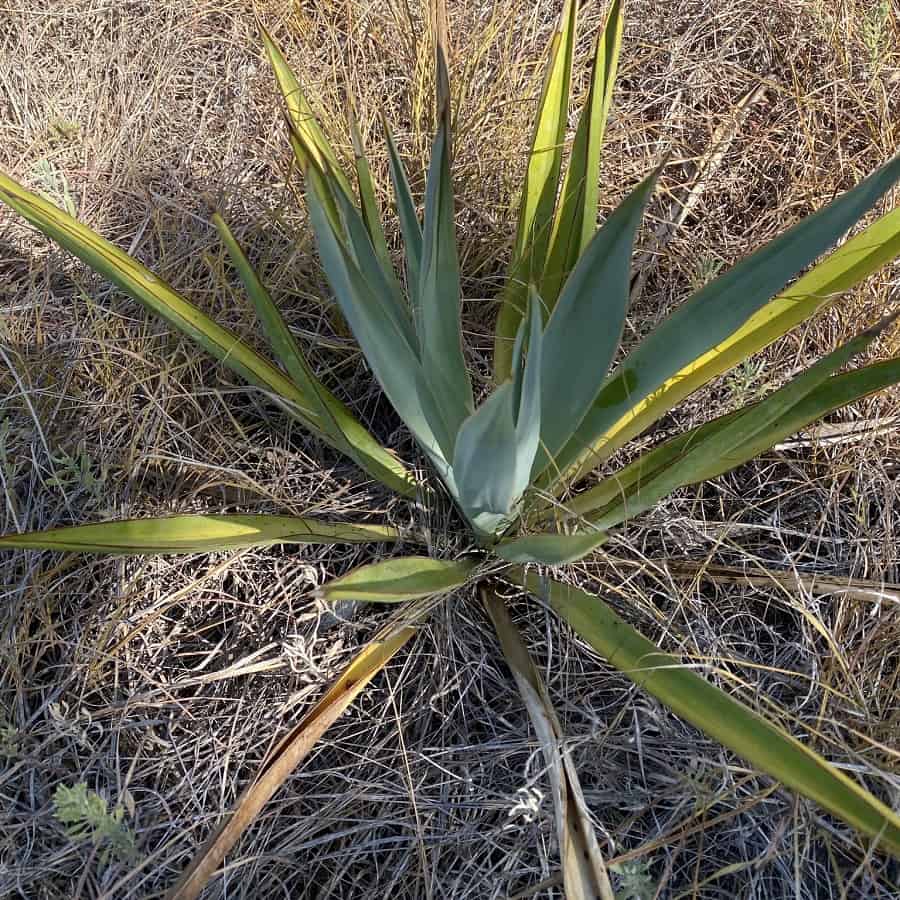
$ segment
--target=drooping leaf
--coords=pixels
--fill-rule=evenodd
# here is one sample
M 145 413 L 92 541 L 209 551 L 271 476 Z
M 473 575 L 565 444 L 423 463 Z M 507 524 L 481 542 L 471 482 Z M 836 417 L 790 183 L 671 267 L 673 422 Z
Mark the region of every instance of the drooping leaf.
M 318 595 L 326 601 L 400 602 L 447 592 L 463 585 L 471 576 L 475 568 L 475 563 L 468 560 L 451 561 L 419 556 L 394 558 L 360 567 L 343 576 L 329 582 L 317 590 Z
M 261 35 L 279 88 L 283 98 L 290 125 L 300 140 L 293 147 L 299 151 L 297 162 L 305 173 L 309 161 L 314 162 L 320 171 L 328 171 L 341 191 L 349 198 L 353 196 L 350 183 L 342 170 L 336 153 L 322 130 L 298 81 L 278 46 L 266 30 L 260 26 Z
M 299 765 L 327 730 L 340 716 L 376 675 L 416 633 L 417 629 L 409 624 L 393 622 L 367 643 L 316 704 L 288 733 L 266 757 L 257 773 L 231 810 L 207 839 L 167 896 L 166 900 L 196 900 L 241 835 L 252 825 L 266 804 Z
M 403 495 L 414 493 L 414 485 L 397 461 L 357 421 L 346 406 L 331 393 L 312 373 L 303 354 L 273 300 L 253 269 L 238 243 L 220 215 L 214 214 L 213 219 L 265 331 L 273 352 L 285 368 L 294 384 L 302 391 L 312 412 L 311 416 L 316 428 L 331 445 L 345 453 L 364 469 Z
M 302 389 L 233 333 L 219 325 L 165 282 L 117 247 L 51 204 L 0 173 L 0 198 L 40 230 L 149 310 L 162 318 L 248 382 L 264 390 L 290 414 L 296 417 L 308 428 L 330 443 L 335 443 L 332 426 L 319 416 L 320 398 Z M 377 443 L 345 409 L 343 414 L 334 413 L 354 451 L 351 455 L 369 474 L 398 492 L 408 495 L 415 491 L 415 482 L 400 462 Z M 346 450 L 344 443 L 337 443 L 338 449 Z
M 607 380 L 597 396 L 593 406 L 555 463 L 570 481 L 574 471 L 587 469 L 621 444 L 622 435 L 635 433 L 630 423 L 637 418 L 641 429 L 652 421 L 643 414 L 649 409 L 659 415 L 681 391 L 689 392 L 698 386 L 698 377 L 691 368 L 703 364 L 699 385 L 774 339 L 828 300 L 827 292 L 845 290 L 890 257 L 885 255 L 895 247 L 897 220 L 893 219 L 845 253 L 838 251 L 839 263 L 820 270 L 807 284 L 785 292 L 777 306 L 765 310 L 769 299 L 803 268 L 813 261 L 868 211 L 900 176 L 900 155 L 853 188 L 735 265 L 732 269 L 693 295 L 642 341 Z M 723 368 L 713 360 L 724 345 L 727 361 Z M 662 410 L 654 401 L 665 393 L 669 394 Z M 686 372 L 688 388 L 679 385 Z M 752 326 L 750 317 L 762 313 Z
M 761 770 L 810 799 L 874 841 L 878 848 L 900 857 L 900 817 L 870 793 L 807 746 L 697 674 L 676 657 L 663 652 L 618 615 L 600 598 L 552 579 L 542 579 L 539 575 L 512 572 L 512 579 L 534 595 L 542 598 L 589 644 L 612 665 L 671 710 Z
M 312 375 L 304 356 L 274 301 L 254 270 L 238 242 L 221 216 L 215 212 L 212 219 L 235 267 L 264 330 L 275 357 L 283 366 L 292 380 L 308 399 L 312 411 L 319 419 L 318 400 L 325 387 Z M 320 427 L 325 427 L 326 423 L 322 422 Z
M 604 542 L 607 537 L 606 532 L 593 532 L 570 534 L 531 534 L 502 541 L 492 548 L 496 555 L 509 562 L 522 564 L 531 563 L 546 565 L 561 565 L 575 562 L 585 557 Z
M 536 476 L 548 465 L 552 466 L 555 454 L 563 448 L 590 409 L 605 379 L 620 341 L 628 302 L 632 249 L 645 205 L 660 173 L 657 169 L 635 189 L 610 216 L 591 241 L 569 278 L 545 329 L 542 376 L 541 449 L 535 460 L 532 476 Z
M 516 237 L 507 281 L 500 299 L 494 347 L 494 377 L 496 385 L 503 383 L 510 375 L 513 343 L 520 323 L 526 311 L 529 285 L 540 283 L 545 264 L 558 192 L 569 101 L 578 7 L 576 0 L 566 0 L 548 52 L 548 62 L 537 113 L 519 211 Z
M 223 515 L 186 515 L 105 522 L 0 536 L 0 549 L 20 548 L 125 555 L 197 553 L 283 543 L 316 544 L 390 542 L 398 540 L 398 532 L 390 526 L 325 522 L 317 519 L 290 516 L 227 514 Z
M 605 865 L 594 830 L 574 763 L 565 745 L 563 731 L 546 687 L 518 630 L 512 620 L 504 602 L 493 590 L 481 586 L 480 594 L 500 640 L 504 656 L 511 670 L 537 735 L 549 771 L 566 900 L 615 900 Z
M 892 385 L 900 382 L 900 359 L 892 359 L 828 378 L 745 440 L 715 454 L 704 453 L 703 465 L 681 470 L 677 487 L 708 480 L 746 462 L 830 412 Z M 721 435 L 741 417 L 755 412 L 766 400 L 753 407 L 723 416 L 668 441 L 636 460 L 619 472 L 567 502 L 562 513 L 564 517 L 586 517 L 592 520 L 624 520 L 651 505 L 661 477 L 696 448 L 710 447 L 709 440 Z
M 540 292 L 550 310 L 554 308 L 564 282 L 595 233 L 598 208 L 598 186 L 601 152 L 618 64 L 623 28 L 623 0 L 613 0 L 595 49 L 588 96 L 581 114 L 552 229 L 547 264 L 540 282 Z

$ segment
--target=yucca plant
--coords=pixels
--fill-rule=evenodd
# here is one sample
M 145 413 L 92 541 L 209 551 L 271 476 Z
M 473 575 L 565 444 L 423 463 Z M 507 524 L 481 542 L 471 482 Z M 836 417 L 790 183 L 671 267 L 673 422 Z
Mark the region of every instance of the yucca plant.
M 567 0 L 552 42 L 533 135 L 509 274 L 501 295 L 494 353 L 494 387 L 485 399 L 477 398 L 468 372 L 460 322 L 460 282 L 451 176 L 452 132 L 444 5 L 434 4 L 437 122 L 421 218 L 393 138 L 385 123 L 390 175 L 404 245 L 403 274 L 396 272 L 381 220 L 370 170 L 354 125 L 355 189 L 279 49 L 265 31 L 261 34 L 283 98 L 292 152 L 304 176 L 309 217 L 330 287 L 380 386 L 430 462 L 469 531 L 446 544 L 467 549 L 457 556 L 425 555 L 388 557 L 359 568 L 321 588 L 325 600 L 409 601 L 272 753 L 228 820 L 216 831 L 171 896 L 195 897 L 245 827 L 327 727 L 414 633 L 435 599 L 477 583 L 552 766 L 563 868 L 569 896 L 612 896 L 569 759 L 559 755 L 560 725 L 496 588 L 506 582 L 545 602 L 607 661 L 680 715 L 760 769 L 819 804 L 890 853 L 900 856 L 900 817 L 863 787 L 785 731 L 666 654 L 614 612 L 606 602 L 555 577 L 552 569 L 596 553 L 611 531 L 678 488 L 717 477 L 834 409 L 900 381 L 900 357 L 841 372 L 894 318 L 883 319 L 760 401 L 668 440 L 613 474 L 586 486 L 594 469 L 687 396 L 817 312 L 900 253 L 900 209 L 881 217 L 786 287 L 844 235 L 900 179 L 900 157 L 758 250 L 688 298 L 613 369 L 627 310 L 634 239 L 661 167 L 641 182 L 598 228 L 598 168 L 622 38 L 622 0 L 613 1 L 594 52 L 588 94 L 562 176 L 578 3 Z M 200 345 L 375 479 L 406 497 L 436 498 L 438 483 L 417 484 L 407 468 L 376 441 L 311 370 L 294 336 L 221 217 L 213 217 L 279 364 L 264 358 L 119 249 L 5 175 L 0 175 L 0 198 L 49 236 Z M 266 544 L 421 541 L 386 525 L 332 523 L 290 516 L 233 514 L 106 522 L 1 537 L 0 547 L 128 554 L 199 552 Z

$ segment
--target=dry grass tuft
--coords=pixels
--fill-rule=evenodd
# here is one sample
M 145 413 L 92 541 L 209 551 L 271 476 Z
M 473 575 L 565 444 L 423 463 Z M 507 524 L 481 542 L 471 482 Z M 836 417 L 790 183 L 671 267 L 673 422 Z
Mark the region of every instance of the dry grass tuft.
M 312 589 L 369 551 L 282 549 L 132 562 L 15 552 L 1 559 L 0 895 L 27 898 L 158 898 L 250 776 L 270 741 L 308 704 L 383 616 L 371 608 L 338 619 L 315 606 Z M 0 166 L 64 203 L 244 335 L 254 335 L 251 316 L 208 220 L 212 206 L 222 208 L 317 362 L 381 437 L 412 461 L 415 452 L 335 319 L 287 173 L 284 135 L 247 0 L 106 3 L 99 0 L 7 0 L 0 30 Z M 628 617 L 753 702 L 777 703 L 780 719 L 895 805 L 900 801 L 900 606 L 877 585 L 900 582 L 897 435 L 886 424 L 899 413 L 896 391 L 859 404 L 838 419 L 869 424 L 858 433 L 813 434 L 699 490 L 685 491 L 623 532 L 607 556 L 572 573 L 616 598 Z M 3 211 L 0 215 L 0 523 L 2 532 L 112 516 L 223 508 L 402 519 L 410 514 L 199 353 Z M 545 883 L 534 896 L 559 897 L 554 831 L 539 748 L 483 613 L 471 596 L 445 604 L 409 652 L 369 689 L 241 842 L 207 897 L 507 897 Z M 684 226 L 664 250 L 630 319 L 629 341 L 648 330 L 691 288 L 866 174 L 900 145 L 900 12 L 895 1 L 633 0 L 604 163 L 609 206 L 669 147 L 689 172 L 740 97 L 763 80 L 766 99 L 755 104 Z M 534 603 L 515 607 L 571 741 L 587 799 L 614 864 L 637 865 L 659 898 L 887 898 L 900 896 L 900 872 L 843 827 L 773 786 L 629 686 Z M 559 4 L 452 3 L 458 117 L 457 184 L 473 357 L 484 358 L 497 278 L 502 274 L 542 53 Z M 272 2 L 258 5 L 345 151 L 344 91 L 353 93 L 382 184 L 385 162 L 375 139 L 375 111 L 384 106 L 420 187 L 430 125 L 428 49 L 419 8 L 403 1 Z M 747 367 L 684 404 L 667 424 L 685 428 L 775 382 L 878 315 L 897 292 L 897 265 Z M 105 857 L 104 846 L 68 837 L 54 815 L 54 791 L 81 782 L 116 806 L 136 838 L 137 857 Z M 853 591 L 823 593 L 764 574 L 768 569 L 870 581 Z M 716 575 L 716 567 L 751 565 L 754 583 Z M 604 7 L 588 4 L 584 18 L 596 28 Z M 877 352 L 897 352 L 896 335 Z M 664 187 L 680 188 L 674 167 Z

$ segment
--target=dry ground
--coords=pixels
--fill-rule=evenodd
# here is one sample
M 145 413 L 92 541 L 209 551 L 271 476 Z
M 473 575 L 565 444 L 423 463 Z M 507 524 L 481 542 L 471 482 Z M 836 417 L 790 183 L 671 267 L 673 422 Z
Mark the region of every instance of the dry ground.
M 369 608 L 342 622 L 316 608 L 310 589 L 372 551 L 283 549 L 140 562 L 14 552 L 0 559 L 0 897 L 159 898 L 240 789 L 273 738 L 294 720 L 383 615 Z M 62 202 L 244 334 L 253 335 L 252 318 L 208 220 L 219 206 L 248 245 L 300 337 L 374 430 L 411 461 L 414 451 L 334 322 L 301 211 L 285 182 L 287 157 L 272 82 L 260 55 L 250 0 L 6 0 L 0 9 L 0 167 Z M 815 593 L 802 584 L 734 583 L 714 566 L 748 565 L 900 583 L 897 392 L 854 406 L 831 421 L 865 423 L 836 442 L 815 433 L 701 489 L 684 491 L 621 533 L 607 557 L 579 566 L 571 577 L 605 590 L 636 624 L 767 710 L 893 804 L 900 804 L 900 596 L 862 591 Z M 0 531 L 194 509 L 285 510 L 405 521 L 411 515 L 162 325 L 3 211 L 0 218 Z M 505 898 L 553 878 L 558 859 L 541 757 L 485 616 L 472 597 L 447 601 L 410 650 L 373 684 L 232 853 L 207 898 Z M 702 154 L 738 99 L 763 79 L 765 88 L 686 224 L 664 253 L 629 321 L 630 343 L 705 278 L 867 174 L 900 146 L 900 7 L 877 0 L 633 0 L 603 170 L 608 206 L 668 149 L 686 163 Z M 647 877 L 642 898 L 900 898 L 900 871 L 814 807 L 780 790 L 637 692 L 533 603 L 517 610 L 562 716 L 608 856 Z M 540 75 L 537 66 L 559 4 L 525 1 L 451 2 L 459 107 L 458 192 L 472 355 L 483 358 L 494 296 L 513 227 L 512 205 Z M 344 147 L 343 89 L 357 91 L 364 125 L 385 105 L 414 172 L 423 160 L 430 111 L 419 8 L 400 0 L 305 0 L 259 6 Z M 878 315 L 899 283 L 896 265 L 744 369 L 685 404 L 664 424 L 681 428 L 756 394 Z M 120 810 L 137 846 L 132 858 L 68 836 L 54 814 L 55 790 L 82 782 Z M 585 51 L 605 5 L 588 2 Z M 678 189 L 679 166 L 671 166 L 665 187 Z M 561 896 L 552 882 L 533 896 Z M 876 350 L 896 353 L 896 334 Z

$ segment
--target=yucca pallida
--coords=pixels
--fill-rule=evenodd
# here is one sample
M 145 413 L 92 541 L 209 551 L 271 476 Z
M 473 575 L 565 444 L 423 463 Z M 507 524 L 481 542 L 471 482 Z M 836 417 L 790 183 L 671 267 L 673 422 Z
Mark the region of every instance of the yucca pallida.
M 900 178 L 899 157 L 690 296 L 610 372 L 626 318 L 634 239 L 660 170 L 655 170 L 598 226 L 598 168 L 622 36 L 622 3 L 613 1 L 593 59 L 589 87 L 564 176 L 562 170 L 578 3 L 567 0 L 552 44 L 536 121 L 507 283 L 501 292 L 495 342 L 493 390 L 477 406 L 461 337 L 459 264 L 454 228 L 450 99 L 443 6 L 435 5 L 437 123 L 421 219 L 394 141 L 385 123 L 390 173 L 404 248 L 402 274 L 394 269 L 367 162 L 354 128 L 355 189 L 279 49 L 265 31 L 262 37 L 285 103 L 290 143 L 305 180 L 310 221 L 335 299 L 381 387 L 431 463 L 470 528 L 471 553 L 458 558 L 390 557 L 360 568 L 324 586 L 326 600 L 421 601 L 479 582 L 510 656 L 509 624 L 488 579 L 501 579 L 543 600 L 605 658 L 669 707 L 753 764 L 824 807 L 892 853 L 900 856 L 900 820 L 890 809 L 811 750 L 653 645 L 601 600 L 555 579 L 547 569 L 594 553 L 610 531 L 679 487 L 710 479 L 750 459 L 830 411 L 900 380 L 900 358 L 838 373 L 892 321 L 882 320 L 760 401 L 665 442 L 617 472 L 582 490 L 584 477 L 688 395 L 810 317 L 900 253 L 900 209 L 886 214 L 785 287 L 845 234 Z M 0 174 L 0 199 L 109 280 L 194 340 L 371 476 L 406 497 L 427 492 L 397 458 L 378 443 L 310 369 L 302 350 L 224 222 L 212 217 L 256 310 L 277 364 L 264 358 L 119 249 L 10 178 Z M 401 536 L 390 526 L 340 524 L 280 515 L 194 515 L 93 524 L 1 537 L 0 547 L 131 554 L 199 552 L 274 543 L 391 542 Z M 320 732 L 416 631 L 407 624 L 388 629 L 358 658 L 299 728 Z M 176 889 L 175 897 L 193 896 L 283 776 L 251 787 L 240 808 L 251 813 L 223 825 Z M 562 854 L 570 897 L 592 882 L 601 896 L 609 892 L 602 871 L 582 872 Z M 510 661 L 519 676 L 528 666 Z

